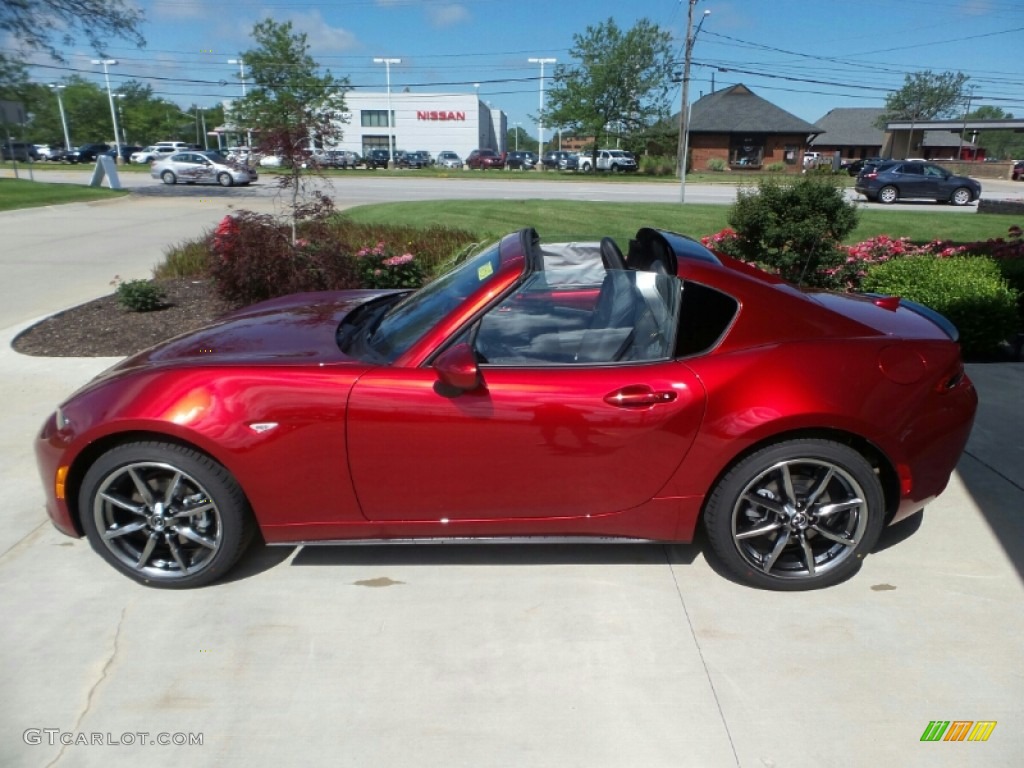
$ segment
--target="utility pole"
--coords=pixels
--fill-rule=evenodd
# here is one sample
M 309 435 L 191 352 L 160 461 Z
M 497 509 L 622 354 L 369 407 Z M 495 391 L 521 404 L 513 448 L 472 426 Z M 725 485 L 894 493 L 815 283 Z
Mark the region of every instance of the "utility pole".
M 684 46 L 684 62 L 680 114 L 680 125 L 677 154 L 677 163 L 680 175 L 680 202 L 685 204 L 685 197 L 690 115 L 689 110 L 689 88 L 693 46 L 705 19 L 711 12 L 706 9 L 695 33 L 693 29 L 693 20 L 695 7 L 700 0 L 687 0 L 688 4 L 687 30 Z

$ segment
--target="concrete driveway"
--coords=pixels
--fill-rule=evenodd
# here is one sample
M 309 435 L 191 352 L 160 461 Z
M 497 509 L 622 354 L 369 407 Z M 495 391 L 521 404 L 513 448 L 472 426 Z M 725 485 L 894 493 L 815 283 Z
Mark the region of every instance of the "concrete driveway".
M 186 594 L 147 589 L 115 574 L 84 543 L 61 536 L 47 523 L 30 448 L 36 430 L 55 404 L 112 360 L 26 358 L 10 350 L 11 338 L 34 318 L 108 291 L 111 276 L 146 277 L 165 243 L 194 235 L 224 214 L 226 202 L 128 200 L 0 214 L 0 228 L 37 233 L 0 249 L 0 268 L 13 277 L 0 285 L 0 393 L 6 406 L 0 420 L 0 617 L 0 766 L 240 765 L 453 766 L 745 766 L 1018 766 L 1024 746 L 1024 672 L 1020 662 L 1024 629 L 1024 499 L 1021 401 L 1024 364 L 971 366 L 982 401 L 978 424 L 948 491 L 922 515 L 889 531 L 856 578 L 826 591 L 791 594 L 760 592 L 731 583 L 705 558 L 702 545 L 665 545 L 252 549 L 229 581 Z M 988 742 L 920 742 L 930 721 L 996 721 Z

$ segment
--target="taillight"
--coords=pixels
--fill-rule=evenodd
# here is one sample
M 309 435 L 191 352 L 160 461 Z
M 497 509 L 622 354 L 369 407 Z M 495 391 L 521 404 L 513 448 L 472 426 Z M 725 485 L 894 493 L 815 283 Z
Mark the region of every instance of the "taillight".
M 872 171 L 864 174 L 864 178 L 869 179 L 876 179 L 878 175 L 878 173 L 874 171 Z

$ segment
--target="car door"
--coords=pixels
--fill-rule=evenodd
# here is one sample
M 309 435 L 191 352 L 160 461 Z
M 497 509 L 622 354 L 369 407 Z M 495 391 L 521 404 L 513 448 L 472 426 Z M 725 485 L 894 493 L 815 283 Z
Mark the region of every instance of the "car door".
M 706 408 L 703 387 L 686 365 L 670 359 L 671 346 L 648 343 L 655 334 L 652 323 L 673 328 L 678 316 L 640 317 L 659 296 L 634 297 L 633 312 L 621 328 L 600 308 L 605 289 L 602 285 L 597 307 L 585 310 L 585 295 L 566 286 L 551 290 L 546 310 L 539 296 L 529 294 L 530 282 L 462 334 L 479 355 L 482 386 L 456 393 L 440 385 L 438 373 L 430 368 L 379 368 L 364 375 L 353 388 L 348 405 L 347 429 L 351 475 L 364 516 L 379 521 L 482 520 L 570 517 L 616 512 L 638 506 L 655 496 L 677 469 L 692 444 Z M 640 355 L 621 352 L 628 335 L 645 340 Z M 629 309 L 608 292 L 614 306 Z
M 900 196 L 907 198 L 933 198 L 937 191 L 937 186 L 934 181 L 925 175 L 923 162 L 904 162 L 900 168 Z

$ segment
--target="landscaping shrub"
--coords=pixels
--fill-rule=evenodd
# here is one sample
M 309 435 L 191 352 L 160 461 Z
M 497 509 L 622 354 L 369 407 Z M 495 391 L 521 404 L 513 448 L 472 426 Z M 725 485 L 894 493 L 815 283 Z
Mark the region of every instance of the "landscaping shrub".
M 869 266 L 861 287 L 866 291 L 900 296 L 928 306 L 946 316 L 960 330 L 960 341 L 964 357 L 985 358 L 997 353 L 1001 344 L 1013 336 L 1019 326 L 1016 305 L 1017 294 L 1002 277 L 998 265 L 987 257 L 968 256 L 949 258 L 930 256 L 911 256 Z
M 315 216 L 298 224 L 296 241 L 292 243 L 290 227 L 269 215 L 245 211 L 224 218 L 208 241 L 212 255 L 210 271 L 220 296 L 231 303 L 243 305 L 295 292 L 360 288 L 417 287 L 443 263 L 476 238 L 469 232 L 441 227 L 422 229 L 401 226 L 356 224 L 341 216 Z
M 829 177 L 807 175 L 789 182 L 771 178 L 761 180 L 756 188 L 740 189 L 736 203 L 731 208 L 728 219 L 737 236 L 735 246 L 741 258 L 750 262 L 761 264 L 790 282 L 803 285 L 833 287 L 834 282 L 828 271 L 845 262 L 846 254 L 840 249 L 840 242 L 857 226 L 857 208 L 845 199 L 844 190 Z
M 146 312 L 160 309 L 163 305 L 166 295 L 163 289 L 148 280 L 136 279 L 138 280 L 123 281 L 116 275 L 113 282 L 116 287 L 116 294 L 121 305 L 129 310 L 137 312 Z
M 775 162 L 767 165 L 765 169 L 768 173 L 772 173 L 776 174 L 785 172 L 786 168 L 785 163 L 781 162 Z
M 165 252 L 164 260 L 154 268 L 153 272 L 155 279 L 190 278 L 200 278 L 209 276 L 211 264 L 211 256 L 208 239 L 204 238 L 199 240 L 186 241 L 170 247 Z
M 639 173 L 652 176 L 671 176 L 675 175 L 675 157 L 644 155 L 639 158 Z
M 724 172 L 727 168 L 727 162 L 722 158 L 716 157 L 708 158 L 706 169 L 712 172 Z

